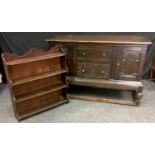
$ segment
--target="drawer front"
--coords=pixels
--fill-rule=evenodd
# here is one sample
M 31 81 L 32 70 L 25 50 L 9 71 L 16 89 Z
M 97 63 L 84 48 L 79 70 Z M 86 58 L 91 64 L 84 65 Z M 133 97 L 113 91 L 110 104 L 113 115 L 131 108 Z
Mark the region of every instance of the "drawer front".
M 89 78 L 104 79 L 109 79 L 110 67 L 110 65 L 108 64 L 96 64 L 82 63 L 78 63 L 77 66 L 77 76 L 85 78 Z
M 104 59 L 110 59 L 111 57 L 112 47 L 97 47 L 93 46 L 89 47 L 84 47 L 84 46 L 82 47 L 78 47 L 77 53 L 77 57 L 80 58 L 84 58 L 88 59 L 91 58 L 89 59 L 94 58 L 92 59 L 98 58 L 103 60 Z

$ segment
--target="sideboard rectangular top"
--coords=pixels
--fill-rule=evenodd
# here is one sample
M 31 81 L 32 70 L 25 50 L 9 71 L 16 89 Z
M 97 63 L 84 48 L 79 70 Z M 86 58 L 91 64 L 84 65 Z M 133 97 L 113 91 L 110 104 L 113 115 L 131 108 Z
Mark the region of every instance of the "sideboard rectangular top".
M 58 42 L 62 43 L 60 42 L 67 43 L 98 43 L 115 44 L 152 44 L 151 39 L 147 37 L 138 35 L 128 35 L 130 36 L 124 35 L 56 35 L 49 39 L 46 39 L 47 42 Z

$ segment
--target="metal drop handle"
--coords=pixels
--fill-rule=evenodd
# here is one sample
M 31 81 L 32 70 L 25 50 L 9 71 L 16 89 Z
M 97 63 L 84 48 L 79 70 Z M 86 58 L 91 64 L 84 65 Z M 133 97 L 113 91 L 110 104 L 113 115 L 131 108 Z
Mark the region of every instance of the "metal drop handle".
M 85 73 L 85 71 L 86 70 L 82 69 L 82 73 Z
M 85 56 L 86 54 L 86 52 L 83 52 L 82 55 Z
M 102 56 L 105 57 L 107 55 L 104 53 L 102 53 Z
M 101 74 L 105 74 L 105 71 L 101 71 Z

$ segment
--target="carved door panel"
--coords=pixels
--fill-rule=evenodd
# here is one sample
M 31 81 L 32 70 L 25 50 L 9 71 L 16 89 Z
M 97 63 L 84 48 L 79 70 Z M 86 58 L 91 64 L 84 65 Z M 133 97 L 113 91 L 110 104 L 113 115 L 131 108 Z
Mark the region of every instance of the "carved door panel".
M 138 51 L 139 50 L 132 48 L 134 49 L 130 48 L 119 48 L 118 50 L 117 65 L 116 63 L 117 70 L 116 68 L 117 79 L 122 80 L 137 80 L 140 74 L 140 70 L 142 58 L 143 55 L 142 52 Z

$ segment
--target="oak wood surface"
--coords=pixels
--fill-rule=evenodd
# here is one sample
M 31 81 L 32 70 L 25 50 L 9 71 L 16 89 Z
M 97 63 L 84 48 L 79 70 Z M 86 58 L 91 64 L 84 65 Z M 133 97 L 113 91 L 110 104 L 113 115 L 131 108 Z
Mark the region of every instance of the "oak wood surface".
M 117 104 L 130 105 L 135 105 L 135 101 L 133 97 L 132 96 L 132 92 L 127 90 L 125 91 L 120 90 L 116 90 L 100 88 L 90 87 L 75 85 L 71 85 L 68 94 L 69 92 L 69 98 L 73 99 L 86 100 L 98 102 L 111 103 Z
M 142 36 L 136 36 L 138 35 L 132 36 L 134 35 L 130 36 L 124 36 L 118 35 L 120 36 L 112 35 L 106 35 L 108 36 L 100 35 L 59 35 L 61 36 L 57 35 L 49 39 L 46 39 L 46 41 L 51 42 L 61 42 L 68 43 L 66 42 L 75 43 L 94 43 L 98 44 L 102 43 L 113 44 L 152 44 L 152 41 L 151 43 L 150 38 Z
M 74 77 L 69 76 L 67 77 L 69 84 L 80 85 L 87 86 L 91 86 L 101 88 L 106 88 L 120 90 L 118 89 L 127 90 L 138 90 L 139 87 L 143 87 L 143 86 L 142 82 L 138 81 L 129 81 L 115 80 L 111 80 L 95 79 L 90 79 L 86 78 Z
M 2 83 L 2 74 L 0 72 L 0 83 Z
M 9 88 L 13 105 L 15 115 L 19 120 L 32 115 L 43 111 L 60 104 L 68 102 L 67 93 L 67 89 L 68 87 L 66 79 L 67 70 L 65 54 L 60 46 L 55 46 L 48 51 L 44 51 L 37 49 L 32 49 L 22 56 L 18 56 L 14 54 L 5 53 L 1 55 L 3 60 L 5 70 L 7 77 Z
M 46 40 L 51 47 L 55 45 L 59 45 L 63 47 L 63 48 L 66 53 L 67 60 L 67 64 L 69 69 L 68 76 L 69 76 L 68 80 L 69 84 L 74 84 L 78 85 L 98 87 L 102 88 L 126 90 L 132 90 L 136 93 L 133 93 L 138 104 L 142 95 L 142 91 L 143 85 L 141 81 L 145 59 L 145 57 L 148 47 L 152 44 L 151 39 L 143 36 L 118 36 L 114 35 L 110 36 L 98 35 L 59 35 Z

